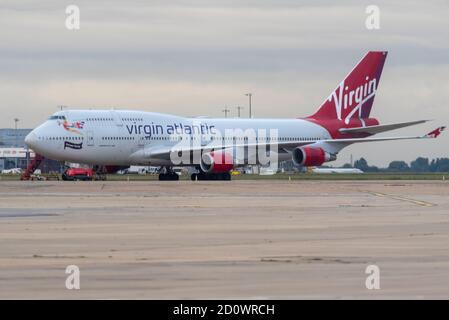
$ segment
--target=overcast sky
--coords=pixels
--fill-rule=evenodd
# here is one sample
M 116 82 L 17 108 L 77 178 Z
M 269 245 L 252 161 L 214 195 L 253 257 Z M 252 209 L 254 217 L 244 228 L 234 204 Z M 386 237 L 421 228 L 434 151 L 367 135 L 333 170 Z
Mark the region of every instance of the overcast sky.
M 432 123 L 389 133 L 388 135 L 423 134 L 440 125 L 449 124 L 449 1 L 337 1 L 311 1 L 273 0 L 122 1 L 0 0 L 0 127 L 12 127 L 14 117 L 20 118 L 19 127 L 33 128 L 42 122 L 61 105 L 73 107 L 112 107 L 171 113 L 188 116 L 200 115 L 222 117 L 224 106 L 230 107 L 232 116 L 237 116 L 236 105 L 244 106 L 244 115 L 248 113 L 246 92 L 252 92 L 255 117 L 301 117 L 311 115 L 367 50 L 385 50 L 389 52 L 372 112 L 382 123 L 420 119 L 436 119 Z M 418 156 L 435 157 L 449 157 L 449 132 L 437 141 L 385 142 L 353 145 L 341 153 L 337 164 L 348 162 L 351 153 L 356 159 L 364 155 L 371 164 L 382 165 L 397 159 L 411 160 Z M 65 29 L 66 7 L 70 4 L 78 5 L 81 11 L 81 29 L 76 31 Z M 371 3 L 380 7 L 380 30 L 367 30 L 365 7 Z

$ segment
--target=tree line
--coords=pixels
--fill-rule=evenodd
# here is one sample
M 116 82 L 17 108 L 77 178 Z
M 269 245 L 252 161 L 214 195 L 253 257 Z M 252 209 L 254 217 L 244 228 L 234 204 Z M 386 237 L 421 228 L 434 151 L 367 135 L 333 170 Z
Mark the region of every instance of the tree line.
M 417 172 L 421 173 L 438 172 L 449 172 L 449 158 L 438 158 L 430 160 L 428 158 L 420 157 L 410 162 L 410 164 L 404 161 L 399 160 L 393 161 L 389 163 L 388 167 L 384 168 L 380 168 L 376 166 L 370 166 L 365 158 L 359 158 L 361 159 L 355 161 L 353 166 L 350 164 L 346 164 L 342 167 L 347 168 L 356 168 L 361 170 L 365 172 Z

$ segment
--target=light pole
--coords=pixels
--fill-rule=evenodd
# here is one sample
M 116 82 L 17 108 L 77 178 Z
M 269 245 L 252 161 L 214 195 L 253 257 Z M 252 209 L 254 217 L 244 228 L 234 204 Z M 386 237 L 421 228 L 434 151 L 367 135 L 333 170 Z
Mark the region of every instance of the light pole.
M 15 147 L 18 147 L 18 137 L 17 130 L 18 122 L 21 120 L 17 118 L 14 118 L 15 126 Z
M 248 96 L 249 100 L 249 118 L 252 118 L 252 95 L 254 94 L 250 93 L 247 93 L 244 95 Z
M 244 107 L 238 106 L 236 107 L 238 111 L 238 118 L 242 117 L 241 116 L 241 110 L 245 108 Z
M 17 149 L 18 145 L 18 136 L 17 129 L 19 120 L 18 118 L 14 118 L 15 126 L 15 146 Z M 15 165 L 16 169 L 18 166 L 18 157 L 17 159 L 18 154 L 16 152 Z
M 225 117 L 226 119 L 227 117 L 227 116 L 230 111 L 226 106 L 222 111 L 223 113 L 224 111 Z

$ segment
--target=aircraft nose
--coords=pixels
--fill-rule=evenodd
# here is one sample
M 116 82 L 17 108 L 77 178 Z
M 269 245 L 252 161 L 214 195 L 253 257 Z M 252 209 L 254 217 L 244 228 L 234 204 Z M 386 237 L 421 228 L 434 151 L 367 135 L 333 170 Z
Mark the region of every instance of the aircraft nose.
M 33 129 L 25 138 L 25 142 L 28 147 L 33 148 L 35 146 L 38 139 L 36 134 Z

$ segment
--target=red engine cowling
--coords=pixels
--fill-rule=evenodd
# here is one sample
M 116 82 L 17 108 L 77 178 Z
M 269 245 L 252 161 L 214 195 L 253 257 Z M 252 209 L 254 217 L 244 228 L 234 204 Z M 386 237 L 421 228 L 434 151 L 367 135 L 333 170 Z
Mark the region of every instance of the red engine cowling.
M 293 150 L 292 155 L 292 159 L 295 165 L 306 166 L 319 166 L 326 162 L 336 160 L 336 156 L 330 154 L 326 152 L 321 148 L 305 147 L 298 147 Z
M 208 173 L 225 173 L 230 171 L 234 168 L 233 159 L 232 155 L 229 153 L 221 151 L 215 151 L 208 153 L 204 153 L 202 156 L 202 160 L 200 166 L 203 172 Z

